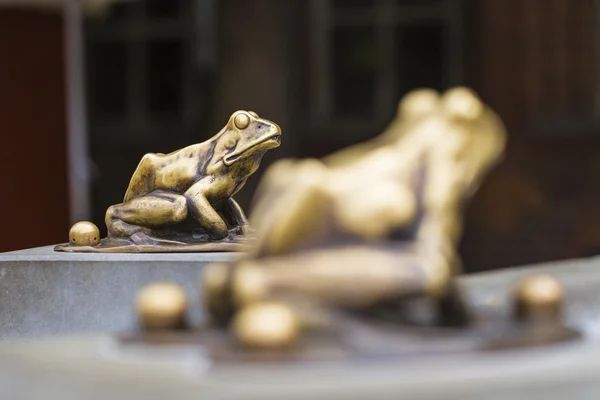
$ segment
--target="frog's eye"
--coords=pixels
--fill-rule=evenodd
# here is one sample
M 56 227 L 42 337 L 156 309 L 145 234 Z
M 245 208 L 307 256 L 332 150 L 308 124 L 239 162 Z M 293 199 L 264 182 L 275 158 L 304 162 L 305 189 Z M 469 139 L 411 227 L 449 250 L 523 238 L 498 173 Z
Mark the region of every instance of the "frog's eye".
M 258 114 L 252 111 L 249 111 L 248 113 L 255 118 L 259 118 Z
M 244 129 L 249 125 L 250 121 L 248 115 L 244 113 L 240 113 L 234 118 L 234 122 L 235 126 L 239 129 Z

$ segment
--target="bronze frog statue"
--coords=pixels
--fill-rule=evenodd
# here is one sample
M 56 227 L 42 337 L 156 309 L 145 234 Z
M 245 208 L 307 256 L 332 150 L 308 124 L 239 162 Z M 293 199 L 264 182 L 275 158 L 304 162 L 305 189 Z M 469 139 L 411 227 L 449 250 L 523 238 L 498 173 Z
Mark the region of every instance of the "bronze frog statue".
M 265 153 L 281 144 L 281 130 L 277 123 L 261 118 L 253 111 L 235 111 L 224 128 L 213 137 L 204 142 L 192 145 L 168 154 L 150 153 L 143 157 L 132 176 L 122 203 L 111 206 L 107 210 L 105 220 L 109 236 L 96 248 L 114 249 L 124 247 L 131 251 L 138 251 L 122 244 L 136 245 L 147 251 L 174 249 L 180 246 L 208 243 L 247 236 L 249 229 L 248 221 L 243 211 L 233 197 L 244 185 L 248 177 L 256 171 Z M 77 247 L 76 231 L 71 235 L 70 246 L 59 246 L 58 250 L 88 251 L 95 246 Z M 208 250 L 228 250 L 226 246 L 203 246 Z M 182 251 L 192 251 L 197 248 L 191 247 Z
M 457 247 L 461 235 L 463 206 L 492 167 L 501 160 L 506 140 L 505 128 L 497 115 L 468 88 L 455 88 L 442 94 L 420 91 L 411 93 L 400 103 L 398 116 L 385 133 L 372 141 L 319 160 L 283 160 L 273 165 L 266 173 L 257 191 L 257 202 L 250 219 L 258 233 L 257 241 L 249 252 L 232 264 L 214 264 L 205 271 L 204 286 L 205 303 L 214 321 L 226 323 L 235 320 L 236 333 L 241 340 L 257 325 L 249 315 L 261 315 L 259 311 L 250 314 L 243 311 L 276 301 L 293 310 L 306 301 L 327 308 L 382 312 L 402 305 L 405 299 L 419 297 L 430 299 L 434 305 L 433 323 L 454 326 L 467 324 L 470 318 L 452 278 L 461 270 Z

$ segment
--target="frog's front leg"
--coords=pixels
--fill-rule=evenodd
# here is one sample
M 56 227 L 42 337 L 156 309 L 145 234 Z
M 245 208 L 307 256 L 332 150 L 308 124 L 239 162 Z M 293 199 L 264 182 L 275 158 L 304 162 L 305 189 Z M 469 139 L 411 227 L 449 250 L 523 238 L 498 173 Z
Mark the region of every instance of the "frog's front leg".
M 198 223 L 202 229 L 204 229 L 211 239 L 217 240 L 225 238 L 229 234 L 227 225 L 215 209 L 210 203 L 206 196 L 210 182 L 208 178 L 204 178 L 193 185 L 184 193 L 188 201 L 188 207 L 189 211 L 193 217 Z
M 238 203 L 232 198 L 228 198 L 225 203 L 225 207 L 228 213 L 236 228 L 239 227 L 241 230 L 242 235 L 246 236 L 251 233 L 251 228 L 249 224 L 248 219 L 244 212 Z

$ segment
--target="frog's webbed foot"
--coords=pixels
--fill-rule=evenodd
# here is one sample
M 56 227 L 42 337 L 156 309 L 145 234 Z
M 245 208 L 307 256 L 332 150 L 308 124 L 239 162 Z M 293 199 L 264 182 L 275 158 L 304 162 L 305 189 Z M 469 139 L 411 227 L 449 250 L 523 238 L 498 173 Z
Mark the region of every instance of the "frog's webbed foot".
M 250 224 L 245 224 L 239 227 L 242 235 L 245 236 L 251 236 L 255 235 L 256 231 Z
M 230 235 L 237 236 L 251 237 L 255 235 L 256 231 L 251 225 L 247 224 L 243 224 L 237 226 L 230 230 Z
M 180 241 L 165 239 L 154 237 L 145 233 L 141 232 L 137 232 L 130 236 L 130 240 L 137 245 L 165 245 L 169 246 L 175 245 L 179 246 L 182 245 L 186 245 L 186 243 Z

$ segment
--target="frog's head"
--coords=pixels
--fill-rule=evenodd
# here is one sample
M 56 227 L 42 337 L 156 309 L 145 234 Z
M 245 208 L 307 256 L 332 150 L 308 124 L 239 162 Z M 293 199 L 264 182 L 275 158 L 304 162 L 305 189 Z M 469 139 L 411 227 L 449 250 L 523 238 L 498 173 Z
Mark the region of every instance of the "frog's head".
M 218 140 L 218 144 L 222 149 L 224 155 L 223 160 L 224 164 L 229 166 L 239 161 L 255 154 L 263 153 L 267 150 L 280 146 L 281 142 L 281 129 L 277 124 L 271 121 L 261 118 L 255 113 L 251 111 L 237 111 L 233 113 Z

